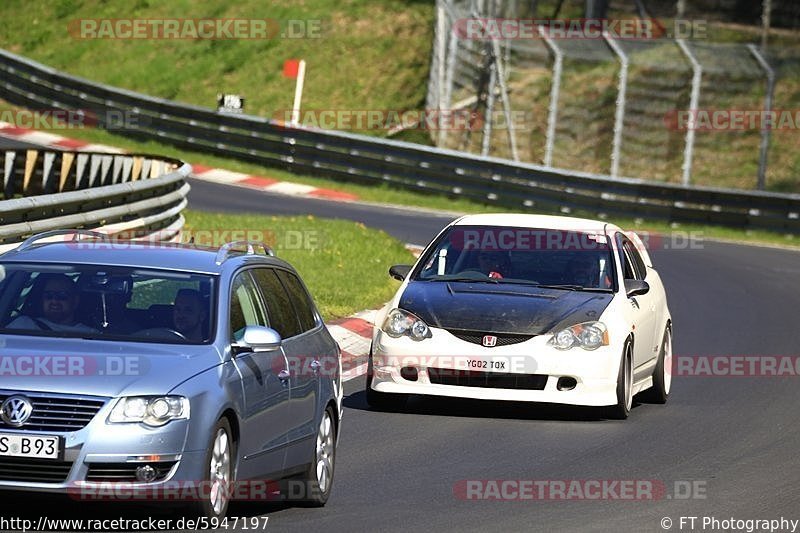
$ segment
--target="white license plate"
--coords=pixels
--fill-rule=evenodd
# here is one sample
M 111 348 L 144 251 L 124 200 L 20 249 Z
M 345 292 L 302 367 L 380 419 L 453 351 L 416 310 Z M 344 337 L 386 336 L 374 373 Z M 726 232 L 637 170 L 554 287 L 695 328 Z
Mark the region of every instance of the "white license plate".
M 58 459 L 60 455 L 59 445 L 61 440 L 56 436 L 40 436 L 0 433 L 0 456 L 15 457 L 37 458 L 42 459 Z

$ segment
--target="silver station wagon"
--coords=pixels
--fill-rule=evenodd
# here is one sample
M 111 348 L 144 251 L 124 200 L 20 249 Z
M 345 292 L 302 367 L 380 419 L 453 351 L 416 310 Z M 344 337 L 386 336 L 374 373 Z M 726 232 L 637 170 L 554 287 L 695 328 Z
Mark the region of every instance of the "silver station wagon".
M 223 517 L 232 499 L 290 498 L 308 505 L 324 506 L 331 490 L 342 409 L 341 350 L 328 331 L 298 273 L 261 243 L 235 242 L 213 249 L 185 245 L 110 241 L 92 231 L 72 230 L 38 234 L 0 257 L 0 491 L 63 492 L 84 500 L 100 495 L 164 500 L 208 517 Z

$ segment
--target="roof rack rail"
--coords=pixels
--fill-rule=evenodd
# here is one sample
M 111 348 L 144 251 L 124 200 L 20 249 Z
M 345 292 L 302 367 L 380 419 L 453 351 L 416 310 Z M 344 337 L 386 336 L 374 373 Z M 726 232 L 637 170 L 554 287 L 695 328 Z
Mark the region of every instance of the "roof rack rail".
M 108 235 L 103 233 L 89 230 L 79 229 L 60 229 L 58 230 L 51 230 L 35 234 L 22 242 L 18 247 L 13 250 L 18 251 L 23 251 L 29 248 L 38 241 L 49 238 L 62 235 L 73 235 L 72 242 L 77 242 L 79 234 L 106 241 L 110 240 Z
M 251 241 L 241 240 L 239 241 L 233 241 L 223 244 L 218 250 L 215 261 L 217 265 L 221 265 L 228 257 L 231 252 L 243 251 L 248 255 L 254 255 L 257 253 L 256 249 L 259 248 L 263 251 L 263 255 L 273 257 L 275 256 L 274 251 L 265 243 L 257 241 Z M 245 250 L 238 250 L 237 247 L 246 247 Z

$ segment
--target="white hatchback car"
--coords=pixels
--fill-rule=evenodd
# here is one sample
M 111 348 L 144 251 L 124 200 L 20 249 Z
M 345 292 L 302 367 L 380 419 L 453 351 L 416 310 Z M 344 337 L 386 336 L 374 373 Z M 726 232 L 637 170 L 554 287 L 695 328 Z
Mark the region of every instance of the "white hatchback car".
M 369 362 L 366 391 L 368 403 L 375 408 L 401 409 L 409 394 L 417 394 L 608 407 L 609 417 L 627 419 L 634 395 L 645 390 L 652 402 L 665 403 L 670 392 L 672 360 L 672 324 L 663 285 L 639 236 L 602 221 L 565 217 L 513 214 L 468 215 L 450 223 L 426 248 L 415 265 L 394 265 L 389 273 L 403 282 L 393 299 L 378 313 Z

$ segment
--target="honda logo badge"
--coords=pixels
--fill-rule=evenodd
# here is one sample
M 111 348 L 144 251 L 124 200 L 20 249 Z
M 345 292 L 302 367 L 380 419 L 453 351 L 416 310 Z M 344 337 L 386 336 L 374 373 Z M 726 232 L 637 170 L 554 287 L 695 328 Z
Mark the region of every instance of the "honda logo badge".
M 485 335 L 482 339 L 482 345 L 485 347 L 492 347 L 496 346 L 497 341 L 497 337 L 492 335 Z

